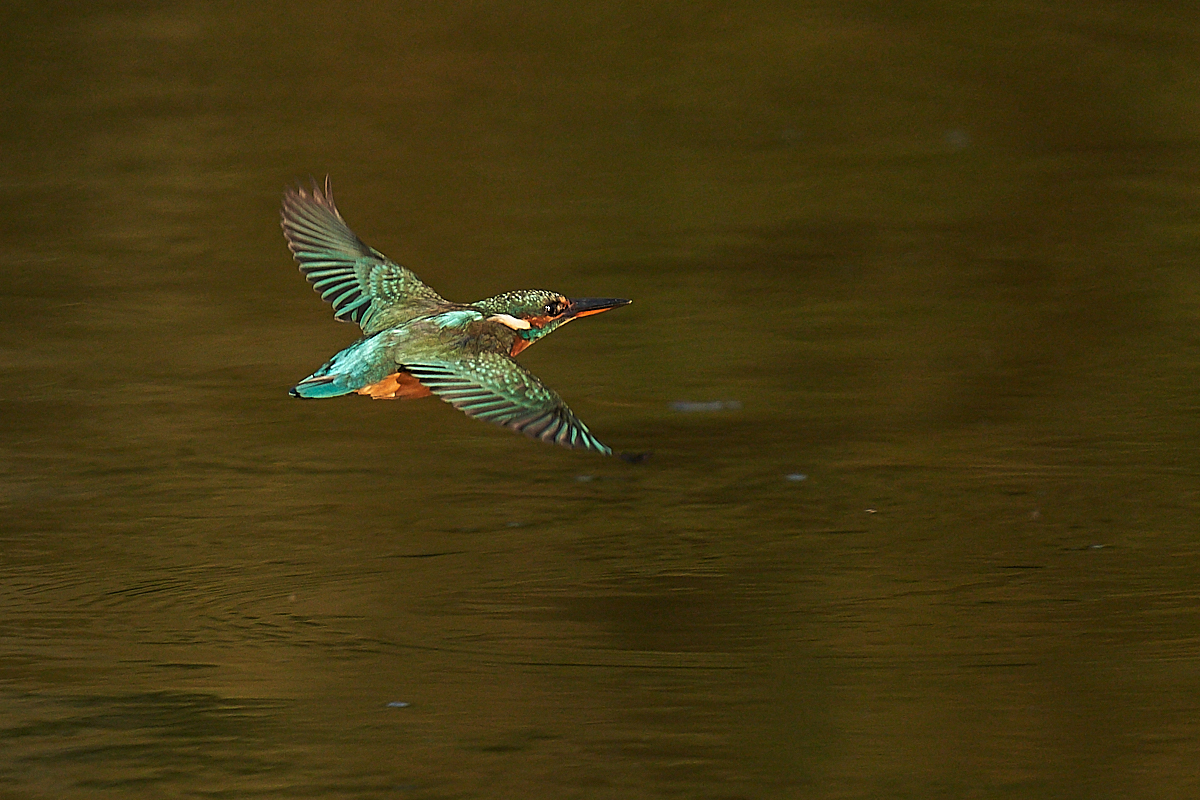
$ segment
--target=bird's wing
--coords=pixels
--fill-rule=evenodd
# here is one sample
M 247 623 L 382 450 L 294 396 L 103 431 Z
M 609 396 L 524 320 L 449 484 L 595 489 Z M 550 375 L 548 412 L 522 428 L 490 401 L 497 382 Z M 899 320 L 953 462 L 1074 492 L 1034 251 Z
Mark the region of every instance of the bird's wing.
M 611 450 L 595 438 L 584 423 L 577 418 L 558 395 L 543 384 L 531 373 L 507 356 L 496 353 L 483 353 L 458 360 L 405 363 L 401 366 L 441 399 L 472 417 L 504 426 L 537 439 L 575 449 L 585 449 L 609 455 Z
M 335 206 L 328 177 L 323 190 L 314 183 L 310 191 L 298 186 L 286 189 L 282 202 L 281 223 L 288 245 L 306 278 L 326 301 L 332 303 L 337 320 L 356 322 L 369 335 L 428 311 L 446 302 L 412 272 L 365 244 L 345 223 Z

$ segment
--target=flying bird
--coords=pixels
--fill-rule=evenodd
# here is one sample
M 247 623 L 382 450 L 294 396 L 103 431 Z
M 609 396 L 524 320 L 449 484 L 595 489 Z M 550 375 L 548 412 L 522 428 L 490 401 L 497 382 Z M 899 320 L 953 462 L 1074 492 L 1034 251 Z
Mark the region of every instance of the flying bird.
M 282 201 L 281 224 L 289 247 L 305 276 L 322 298 L 332 304 L 337 320 L 357 322 L 365 336 L 336 355 L 289 391 L 293 397 L 324 398 L 356 393 L 376 399 L 413 399 L 435 395 L 471 417 L 501 425 L 540 440 L 572 448 L 612 454 L 567 407 L 562 398 L 514 360 L 522 350 L 573 319 L 593 315 L 632 302 L 616 298 L 571 298 L 546 290 L 516 290 L 465 305 L 445 300 L 410 271 L 363 242 L 343 221 L 326 177 L 325 186 L 287 188 Z

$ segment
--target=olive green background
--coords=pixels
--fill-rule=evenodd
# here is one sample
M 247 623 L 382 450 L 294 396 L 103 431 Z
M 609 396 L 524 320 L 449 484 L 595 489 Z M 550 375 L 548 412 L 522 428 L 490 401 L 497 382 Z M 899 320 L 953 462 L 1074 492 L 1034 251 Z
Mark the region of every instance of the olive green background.
M 1200 796 L 1200 380 L 1200 12 L 1181 2 L 367 3 L 22 3 L 4 7 L 0 93 L 0 798 L 1176 798 Z M 278 197 L 288 181 L 329 173 L 354 230 L 455 301 L 521 288 L 634 298 L 634 305 L 571 325 L 520 356 L 610 446 L 653 455 L 642 466 L 554 448 L 469 420 L 441 402 L 294 401 L 286 390 L 355 338 L 303 282 L 278 231 Z M 732 401 L 720 412 L 677 412 L 675 402 Z

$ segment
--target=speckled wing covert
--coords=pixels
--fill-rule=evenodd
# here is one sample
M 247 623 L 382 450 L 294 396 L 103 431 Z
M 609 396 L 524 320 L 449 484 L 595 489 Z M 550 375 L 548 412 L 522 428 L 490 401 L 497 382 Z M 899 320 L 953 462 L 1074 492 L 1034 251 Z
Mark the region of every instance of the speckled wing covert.
M 463 360 L 405 364 L 400 365 L 441 399 L 472 417 L 501 425 L 543 441 L 574 449 L 585 449 L 609 455 L 611 450 L 596 439 L 556 393 L 545 386 L 534 375 L 506 355 L 495 353 L 483 353 Z
M 327 177 L 323 191 L 314 181 L 311 191 L 298 186 L 285 190 L 281 213 L 281 224 L 290 249 L 307 279 L 326 301 L 332 303 L 337 320 L 356 322 L 369 335 L 427 312 L 445 301 L 413 273 L 367 245 L 346 225 L 335 205 L 329 181 Z

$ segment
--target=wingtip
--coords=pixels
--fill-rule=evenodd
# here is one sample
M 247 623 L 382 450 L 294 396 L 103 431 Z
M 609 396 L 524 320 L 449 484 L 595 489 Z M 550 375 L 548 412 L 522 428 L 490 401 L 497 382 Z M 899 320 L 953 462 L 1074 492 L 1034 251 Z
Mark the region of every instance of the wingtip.
M 580 427 L 582 427 L 584 432 L 578 445 L 573 443 L 569 445 L 572 449 L 588 450 L 606 456 L 614 455 L 612 449 L 601 442 L 584 427 L 580 421 Z
M 326 174 L 323 189 L 315 177 L 309 177 L 308 182 L 311 188 L 306 188 L 303 179 L 285 187 L 280 208 L 280 224 L 290 251 L 299 260 L 302 246 L 296 237 L 303 235 L 310 239 L 314 233 L 326 228 L 331 221 L 345 227 L 345 222 L 334 201 L 330 176 Z M 367 248 L 347 226 L 345 231 L 338 232 L 345 238 L 353 239 L 358 250 L 366 252 Z
M 323 193 L 324 204 L 336 213 L 337 213 L 332 187 L 330 174 L 326 174 L 323 186 L 323 190 L 319 187 L 315 178 L 311 179 L 313 189 L 314 197 Z
M 296 207 L 308 203 L 314 203 L 331 211 L 341 219 L 341 215 L 337 210 L 332 188 L 331 178 L 327 173 L 322 184 L 313 176 L 309 176 L 307 182 L 311 188 L 306 188 L 304 179 L 297 179 L 294 183 L 286 185 L 284 189 L 281 216 L 286 220 L 289 211 L 294 211 Z

